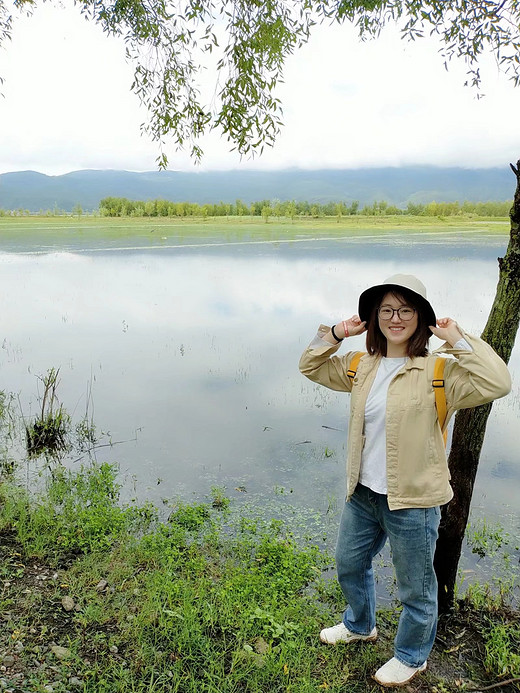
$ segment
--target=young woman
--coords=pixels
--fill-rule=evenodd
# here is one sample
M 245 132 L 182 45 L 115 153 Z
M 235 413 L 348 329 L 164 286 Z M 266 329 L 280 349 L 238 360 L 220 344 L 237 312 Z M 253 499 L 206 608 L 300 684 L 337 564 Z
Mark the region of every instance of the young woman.
M 329 328 L 322 325 L 313 341 L 300 358 L 300 371 L 313 381 L 332 389 L 351 393 L 347 462 L 347 493 L 339 530 L 336 552 L 338 580 L 348 605 L 341 623 L 321 631 L 320 638 L 326 644 L 376 639 L 375 588 L 372 562 L 389 538 L 402 611 L 394 644 L 394 656 L 376 672 L 374 679 L 383 686 L 403 686 L 425 668 L 435 638 L 437 622 L 437 585 L 433 562 L 440 518 L 440 506 L 452 499 L 443 435 L 438 421 L 433 383 L 436 356 L 428 353 L 428 341 L 432 333 L 446 342 L 438 351 L 450 355 L 444 366 L 444 387 L 447 406 L 446 424 L 456 409 L 473 407 L 506 395 L 512 385 L 506 365 L 487 343 L 465 333 L 452 318 L 437 318 L 427 298 L 425 286 L 415 276 L 398 274 L 363 292 L 359 299 L 358 314 Z M 354 373 L 349 371 L 356 353 L 351 351 L 340 357 L 334 355 L 345 338 L 365 332 L 368 352 L 362 356 Z

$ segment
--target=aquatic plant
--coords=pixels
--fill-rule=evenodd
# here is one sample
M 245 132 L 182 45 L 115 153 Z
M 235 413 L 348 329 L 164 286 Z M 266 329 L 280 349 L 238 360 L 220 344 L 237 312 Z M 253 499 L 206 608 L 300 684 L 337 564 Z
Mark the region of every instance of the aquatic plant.
M 39 377 L 44 387 L 40 412 L 37 418 L 31 423 L 25 425 L 27 454 L 32 458 L 43 454 L 53 457 L 58 457 L 68 449 L 67 436 L 70 425 L 70 417 L 58 400 L 56 392 L 59 382 L 59 369 L 51 368 L 45 376 Z

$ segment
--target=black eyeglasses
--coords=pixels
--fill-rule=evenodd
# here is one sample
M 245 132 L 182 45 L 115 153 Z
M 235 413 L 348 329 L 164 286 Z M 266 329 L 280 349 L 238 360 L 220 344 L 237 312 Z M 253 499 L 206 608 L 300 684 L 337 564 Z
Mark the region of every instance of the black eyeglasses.
M 380 319 L 384 321 L 391 320 L 396 312 L 400 320 L 404 321 L 408 321 L 412 319 L 416 312 L 413 308 L 406 306 L 395 309 L 386 306 L 378 308 L 378 314 Z

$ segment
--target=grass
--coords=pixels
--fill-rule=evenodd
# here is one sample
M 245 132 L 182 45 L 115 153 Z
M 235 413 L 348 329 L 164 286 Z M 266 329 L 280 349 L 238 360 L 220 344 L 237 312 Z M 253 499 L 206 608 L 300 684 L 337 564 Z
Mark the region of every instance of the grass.
M 111 218 L 91 216 L 85 217 L 0 217 L 0 243 L 6 249 L 21 252 L 25 250 L 47 252 L 51 251 L 127 247 L 159 248 L 171 245 L 188 245 L 192 243 L 211 242 L 295 241 L 321 237 L 334 238 L 377 236 L 388 236 L 405 233 L 438 233 L 505 236 L 509 233 L 510 224 L 508 218 L 460 217 L 405 216 L 350 216 L 340 218 L 299 218 L 293 221 L 285 218 L 273 218 L 267 225 L 261 217 L 175 218 Z
M 120 505 L 116 469 L 106 464 L 92 464 L 73 471 L 58 466 L 47 477 L 45 489 L 35 496 L 11 480 L 0 485 L 0 635 L 1 684 L 6 691 L 63 692 L 77 687 L 88 693 L 172 693 L 231 693 L 349 691 L 363 693 L 380 690 L 370 677 L 378 666 L 391 655 L 396 623 L 395 609 L 378 613 L 380 638 L 376 644 L 329 648 L 320 644 L 317 634 L 324 624 L 336 623 L 344 605 L 336 583 L 322 577 L 332 558 L 304 538 L 297 538 L 298 528 L 244 507 L 236 513 L 221 488 L 213 488 L 206 503 L 175 503 L 166 522 L 152 506 Z M 414 691 L 453 691 L 518 677 L 519 619 L 503 605 L 467 599 L 441 627 L 428 671 L 408 688 Z M 508 690 L 520 690 L 514 682 Z

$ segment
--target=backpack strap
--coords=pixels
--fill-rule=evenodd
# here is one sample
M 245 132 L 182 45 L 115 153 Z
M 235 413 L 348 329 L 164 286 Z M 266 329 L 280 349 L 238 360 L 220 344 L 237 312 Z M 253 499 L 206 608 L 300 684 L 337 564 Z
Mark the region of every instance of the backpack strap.
M 356 352 L 351 360 L 349 369 L 347 371 L 347 376 L 352 380 L 355 378 L 358 366 L 361 358 L 367 352 Z
M 434 389 L 437 414 L 439 422 L 443 435 L 445 446 L 447 443 L 447 430 L 443 430 L 446 419 L 447 411 L 447 405 L 445 391 L 444 374 L 444 370 L 446 359 L 441 357 L 437 357 L 434 366 L 432 385 Z M 355 378 L 361 357 L 367 352 L 356 352 L 353 357 L 346 375 L 352 380 Z
M 434 371 L 432 385 L 434 389 L 437 414 L 439 422 L 443 435 L 445 446 L 447 442 L 447 432 L 444 428 L 447 412 L 447 407 L 445 391 L 444 374 L 444 368 L 446 359 L 438 356 L 434 365 Z

